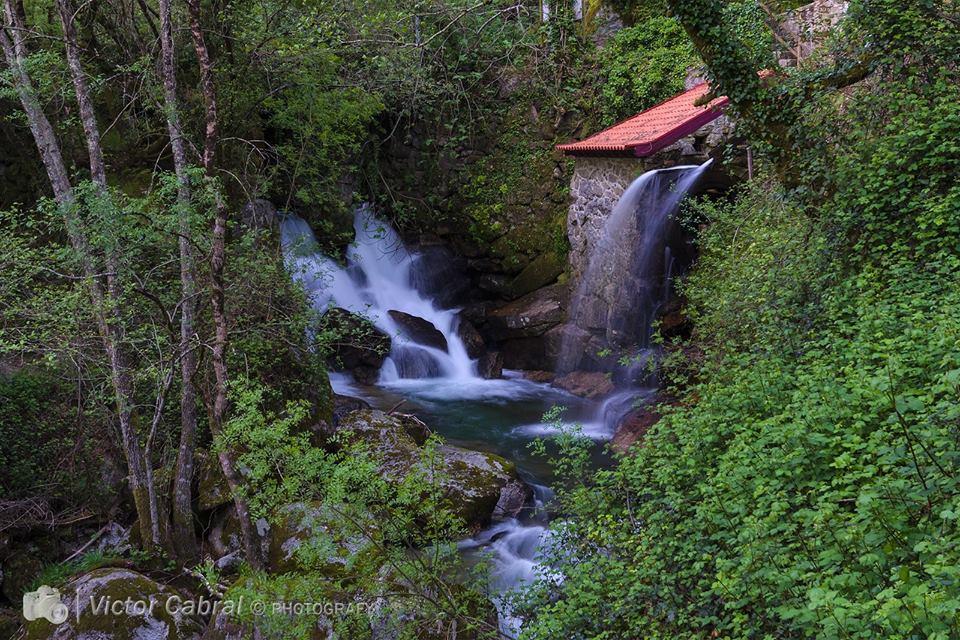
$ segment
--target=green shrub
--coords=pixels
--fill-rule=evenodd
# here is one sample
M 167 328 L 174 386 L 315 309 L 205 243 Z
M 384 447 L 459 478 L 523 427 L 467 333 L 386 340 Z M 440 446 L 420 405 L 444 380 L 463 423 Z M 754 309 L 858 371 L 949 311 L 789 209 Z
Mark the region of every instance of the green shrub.
M 603 79 L 601 87 L 601 103 L 604 122 L 610 124 L 639 112 L 683 90 L 687 68 L 695 64 L 697 59 L 692 46 L 682 28 L 675 19 L 664 16 L 657 16 L 617 32 L 600 52 L 600 62 Z
M 701 256 L 684 288 L 695 323 L 694 340 L 703 356 L 690 365 L 695 375 L 674 391 L 684 400 L 678 407 L 661 407 L 664 417 L 616 468 L 585 476 L 584 487 L 559 493 L 566 519 L 556 526 L 544 577 L 527 595 L 526 608 L 532 619 L 524 638 L 954 638 L 960 636 L 960 526 L 960 224 L 960 194 L 956 186 L 960 124 L 956 50 L 942 36 L 952 22 L 927 20 L 927 38 L 919 37 L 918 7 L 883 2 L 857 4 L 859 24 L 890 57 L 871 79 L 841 95 L 815 87 L 803 97 L 803 144 L 788 158 L 798 182 L 790 191 L 763 175 L 728 203 L 703 203 L 695 208 Z
M 114 497 L 113 488 L 104 484 L 104 446 L 109 446 L 109 424 L 98 410 L 71 406 L 76 397 L 75 388 L 48 369 L 27 368 L 11 374 L 0 375 L 0 499 L 39 498 L 48 502 L 52 509 L 74 509 L 80 506 L 96 511 L 108 507 Z

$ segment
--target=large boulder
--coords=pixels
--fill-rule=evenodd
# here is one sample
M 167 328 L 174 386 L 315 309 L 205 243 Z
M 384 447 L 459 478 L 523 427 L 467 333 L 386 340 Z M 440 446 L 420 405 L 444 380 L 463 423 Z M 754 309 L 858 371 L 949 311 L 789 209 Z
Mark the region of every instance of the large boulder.
M 497 379 L 502 377 L 503 363 L 503 355 L 498 351 L 489 351 L 483 338 L 472 323 L 464 317 L 458 318 L 457 333 L 463 342 L 469 358 L 477 360 L 478 374 L 482 377 L 488 379 Z
M 432 299 L 443 308 L 449 308 L 457 305 L 469 296 L 471 289 L 471 283 L 467 274 L 467 260 L 444 244 L 424 238 L 416 248 L 418 256 L 410 271 L 411 283 L 419 292 Z
M 371 408 L 370 404 L 364 400 L 356 397 L 337 394 L 334 394 L 333 401 L 333 415 L 332 426 L 337 429 L 342 418 L 353 411 Z
M 459 317 L 456 330 L 458 335 L 463 343 L 468 355 L 472 359 L 476 359 L 482 357 L 486 351 L 486 345 L 484 339 L 471 322 L 464 317 Z
M 485 379 L 498 379 L 502 377 L 504 359 L 502 353 L 498 351 L 491 351 L 483 354 L 478 360 L 477 364 L 478 370 L 478 374 Z
M 96 640 L 103 639 L 200 640 L 206 626 L 199 616 L 187 614 L 178 604 L 193 597 L 129 569 L 121 568 L 101 568 L 82 575 L 60 589 L 61 598 L 69 613 L 65 622 L 55 625 L 43 618 L 24 623 L 24 640 Z M 102 611 L 98 608 L 107 603 L 124 603 L 119 613 Z
M 564 272 L 566 264 L 565 256 L 549 251 L 537 257 L 524 267 L 522 271 L 507 284 L 511 297 L 520 297 L 552 283 Z
M 569 291 L 566 285 L 558 284 L 536 290 L 516 300 L 489 312 L 486 318 L 486 326 L 489 336 L 498 342 L 510 339 L 537 336 L 542 335 L 565 320 Z
M 197 450 L 195 458 L 195 493 L 197 502 L 196 506 L 199 512 L 211 511 L 217 507 L 232 502 L 231 492 L 218 458 L 215 453 L 205 450 Z
M 554 380 L 553 385 L 574 395 L 589 399 L 599 399 L 609 394 L 614 388 L 610 375 L 601 372 L 585 371 L 575 371 Z
M 424 473 L 427 478 L 441 483 L 450 507 L 473 529 L 487 525 L 496 512 L 498 517 L 511 517 L 517 514 L 524 504 L 532 495 L 532 491 L 519 477 L 513 464 L 500 456 L 442 444 L 437 450 L 437 457 L 432 464 L 424 464 L 422 450 L 410 432 L 412 428 L 408 420 L 376 410 L 360 410 L 345 416 L 340 422 L 340 430 L 351 432 L 354 440 L 365 443 L 381 459 L 380 472 L 388 480 L 399 481 L 412 472 Z
M 508 369 L 535 370 L 552 370 L 556 368 L 556 364 L 564 346 L 563 337 L 563 325 L 557 325 L 540 335 L 506 340 L 499 345 L 503 356 L 503 366 Z
M 389 310 L 388 314 L 398 326 L 403 336 L 415 343 L 444 351 L 448 351 L 448 344 L 445 336 L 434 324 L 427 320 L 398 310 Z
M 532 489 L 520 479 L 513 464 L 500 456 L 449 445 L 439 447 L 440 465 L 435 471 L 454 510 L 471 529 L 478 529 L 488 524 L 493 518 L 502 519 L 515 517 L 533 495 Z
M 340 338 L 332 347 L 332 351 L 327 363 L 331 369 L 349 371 L 356 381 L 362 384 L 372 384 L 376 382 L 383 362 L 390 350 L 391 341 L 389 336 L 375 327 L 370 321 L 361 316 L 342 309 L 331 309 L 324 316 L 323 323 L 325 328 L 332 330 Z
M 318 504 L 296 503 L 285 506 L 281 511 L 281 515 L 270 529 L 269 540 L 268 566 L 271 571 L 278 573 L 308 570 L 331 578 L 340 575 L 348 562 L 364 551 L 367 546 L 359 531 L 348 540 L 335 537 L 328 525 L 331 514 L 325 513 L 322 506 Z M 376 525 L 371 522 L 367 524 L 372 530 Z

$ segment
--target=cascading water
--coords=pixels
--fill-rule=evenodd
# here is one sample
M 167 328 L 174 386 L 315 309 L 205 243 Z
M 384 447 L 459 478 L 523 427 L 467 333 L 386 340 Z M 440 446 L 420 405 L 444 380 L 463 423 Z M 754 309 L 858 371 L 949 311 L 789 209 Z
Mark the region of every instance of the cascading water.
M 506 372 L 504 380 L 483 380 L 457 332 L 457 310 L 440 308 L 421 255 L 405 248 L 396 232 L 373 216 L 368 206 L 359 208 L 355 214 L 356 241 L 348 250 L 346 268 L 320 253 L 308 224 L 294 216 L 286 216 L 282 226 L 282 240 L 290 269 L 305 287 L 320 312 L 335 306 L 366 317 L 391 338 L 391 356 L 384 362 L 377 387 L 361 387 L 344 374 L 330 375 L 335 391 L 360 397 L 381 408 L 395 407 L 401 400 L 452 443 L 486 449 L 516 460 L 535 489 L 536 504 L 516 519 L 496 523 L 460 545 L 465 553 L 487 553 L 491 559 L 493 592 L 502 594 L 536 577 L 539 549 L 548 535 L 546 509 L 550 491 L 532 480 L 550 476 L 542 461 L 532 459 L 527 446 L 531 439 L 552 433 L 555 425 L 538 422 L 547 408 L 561 403 L 573 410 L 564 419 L 583 423 L 584 433 L 601 440 L 610 437 L 618 421 L 648 389 L 620 389 L 596 406 L 549 387 L 522 380 L 517 372 Z M 609 218 L 591 254 L 586 272 L 571 303 L 572 327 L 596 342 L 567 342 L 563 345 L 567 371 L 577 368 L 584 351 L 597 344 L 647 346 L 651 320 L 669 290 L 673 267 L 667 239 L 677 205 L 708 165 L 645 173 L 628 188 Z M 408 314 L 432 324 L 446 339 L 446 350 L 414 339 L 391 316 L 390 311 Z M 496 595 L 502 633 L 514 638 L 520 626 L 506 599 Z
M 641 351 L 649 347 L 652 323 L 658 308 L 668 295 L 674 268 L 673 259 L 668 241 L 675 225 L 674 215 L 681 201 L 713 161 L 709 160 L 703 164 L 648 171 L 637 178 L 625 191 L 604 224 L 598 240 L 590 250 L 586 269 L 579 281 L 571 302 L 569 324 L 562 342 L 558 368 L 561 372 L 574 370 L 584 365 L 584 354 L 610 348 L 617 350 L 636 345 Z
M 357 207 L 354 220 L 355 240 L 347 252 L 347 266 L 343 267 L 318 251 L 313 232 L 305 221 L 293 215 L 284 217 L 281 230 L 282 240 L 291 270 L 310 294 L 315 308 L 321 311 L 337 307 L 365 317 L 391 338 L 391 352 L 380 371 L 380 382 L 389 384 L 404 379 L 431 378 L 441 377 L 454 380 L 466 381 L 478 379 L 476 362 L 470 359 L 465 346 L 457 331 L 457 310 L 440 309 L 413 284 L 423 280 L 418 272 L 420 255 L 407 249 L 395 231 L 372 214 L 369 205 Z M 442 334 L 446 342 L 446 349 L 417 342 L 389 315 L 392 310 L 429 322 Z

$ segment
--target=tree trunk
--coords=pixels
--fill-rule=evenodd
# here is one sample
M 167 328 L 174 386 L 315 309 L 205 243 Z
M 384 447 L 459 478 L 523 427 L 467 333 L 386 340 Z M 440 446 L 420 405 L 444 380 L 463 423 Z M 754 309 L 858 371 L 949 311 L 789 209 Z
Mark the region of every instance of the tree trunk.
M 91 178 L 104 191 L 107 186 L 104 158 L 102 150 L 100 134 L 89 89 L 81 63 L 80 54 L 74 22 L 75 12 L 71 0 L 56 0 L 63 28 L 67 61 L 78 102 L 80 115 L 88 150 Z
M 115 295 L 106 296 L 89 244 L 76 214 L 74 193 L 53 126 L 41 109 L 32 81 L 23 66 L 27 53 L 23 37 L 25 26 L 18 11 L 10 0 L 4 0 L 4 27 L 0 31 L 0 45 L 12 74 L 16 91 L 27 116 L 30 128 L 62 214 L 70 242 L 81 258 L 84 274 L 87 280 L 99 332 L 109 361 L 116 402 L 119 425 L 129 472 L 129 482 L 137 511 L 142 541 L 160 543 L 153 538 L 152 511 L 148 494 L 147 466 L 133 420 L 133 391 L 128 366 L 121 348 L 122 328 L 118 323 L 108 321 L 108 317 L 120 318 Z
M 228 405 L 227 389 L 229 380 L 226 359 L 226 354 L 229 334 L 225 303 L 224 270 L 227 209 L 221 195 L 217 190 L 211 254 L 211 306 L 215 330 L 212 359 L 215 376 L 212 428 L 215 436 L 219 434 L 227 413 Z M 215 155 L 218 142 L 218 120 L 215 84 L 212 64 L 202 29 L 199 0 L 187 0 L 190 19 L 190 27 L 200 72 L 200 81 L 205 107 L 205 131 L 203 161 L 206 174 L 211 180 L 215 178 Z M 248 562 L 255 568 L 263 568 L 259 535 L 250 516 L 248 505 L 239 495 L 240 479 L 230 451 L 222 451 L 219 455 L 219 460 L 233 495 L 237 513 L 240 522 L 245 552 Z
M 193 234 L 190 223 L 191 195 L 189 168 L 185 142 L 179 116 L 171 7 L 170 0 L 160 0 L 161 71 L 167 123 L 178 186 L 180 272 L 181 276 L 181 310 L 180 339 L 182 382 L 181 389 L 181 433 L 173 487 L 172 518 L 175 542 L 182 560 L 191 561 L 198 557 L 191 502 L 197 425 L 196 396 L 194 377 L 197 367 L 197 355 L 191 344 L 195 337 L 195 321 L 197 288 L 195 278 L 195 261 L 192 243 Z

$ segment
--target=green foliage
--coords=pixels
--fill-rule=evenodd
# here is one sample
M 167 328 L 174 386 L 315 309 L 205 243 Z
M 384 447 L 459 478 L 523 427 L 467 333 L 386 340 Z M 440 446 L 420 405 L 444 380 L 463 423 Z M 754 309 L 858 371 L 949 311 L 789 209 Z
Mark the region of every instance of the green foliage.
M 232 388 L 235 416 L 226 426 L 217 446 L 229 446 L 245 470 L 243 491 L 255 516 L 268 519 L 280 544 L 286 536 L 297 536 L 292 567 L 281 575 L 248 572 L 232 587 L 230 595 L 250 601 L 353 602 L 356 606 L 339 610 L 330 616 L 334 628 L 342 632 L 379 626 L 395 628 L 400 637 L 413 638 L 424 629 L 455 625 L 461 632 L 473 630 L 480 638 L 494 632 L 488 621 L 489 604 L 480 567 L 469 573 L 453 542 L 465 535 L 463 523 L 453 515 L 445 497 L 442 474 L 433 473 L 439 440 L 431 439 L 424 447 L 419 467 L 403 477 L 393 477 L 381 470 L 387 460 L 364 443 L 351 443 L 350 433 L 340 433 L 328 444 L 334 451 L 317 448 L 307 432 L 297 431 L 307 408 L 292 402 L 280 416 L 265 409 L 266 389 L 250 382 L 237 383 Z M 317 621 L 315 616 L 290 616 L 270 610 L 256 621 L 268 637 L 310 638 Z
M 340 80 L 337 74 L 338 60 L 324 48 L 322 41 L 308 32 L 290 35 L 288 40 L 276 42 L 274 54 L 284 73 L 293 80 L 284 90 L 267 99 L 264 106 L 270 110 L 269 125 L 277 129 L 280 137 L 276 146 L 284 173 L 282 182 L 290 192 L 285 201 L 316 210 L 333 210 L 345 206 L 338 185 L 345 178 L 374 118 L 383 107 L 379 99 L 357 87 L 342 89 L 336 86 Z M 335 231 L 327 215 L 316 219 L 320 231 L 328 235 Z
M 48 375 L 24 371 L 13 375 L 0 375 L 0 485 L 3 489 L 3 497 L 13 499 L 27 495 L 50 483 L 57 484 L 62 480 L 57 472 L 56 464 L 61 458 L 63 451 L 70 447 L 70 435 L 60 423 L 62 407 L 56 406 L 56 385 Z
M 828 88 L 797 95 L 797 139 L 810 141 L 786 158 L 793 188 L 785 189 L 768 173 L 727 201 L 694 206 L 693 225 L 710 224 L 699 234 L 700 260 L 684 285 L 701 360 L 672 365 L 694 374 L 671 391 L 683 399 L 679 406 L 659 408 L 664 417 L 616 468 L 586 475 L 583 490 L 560 494 L 566 518 L 555 529 L 542 579 L 529 593 L 525 609 L 532 618 L 522 637 L 659 638 L 954 638 L 960 633 L 956 512 L 960 466 L 960 203 L 953 178 L 957 170 L 956 55 L 940 37 L 953 23 L 942 18 L 919 38 L 919 17 L 930 12 L 893 3 L 868 3 L 854 8 L 855 32 L 875 38 L 884 60 L 876 75 L 840 98 Z
M 214 444 L 218 450 L 225 448 L 236 453 L 238 462 L 245 470 L 244 496 L 255 518 L 267 516 L 271 508 L 299 501 L 309 494 L 324 475 L 329 472 L 329 464 L 323 451 L 312 446 L 306 433 L 298 432 L 298 428 L 309 416 L 309 406 L 305 401 L 288 402 L 282 414 L 276 415 L 265 405 L 267 390 L 244 379 L 237 379 L 231 385 L 232 416 L 224 426 L 221 436 Z
M 600 63 L 603 74 L 600 103 L 605 124 L 610 124 L 630 116 L 682 91 L 687 70 L 697 62 L 692 46 L 682 28 L 675 19 L 664 16 L 656 16 L 617 32 L 600 52 Z
M 72 560 L 63 562 L 46 565 L 40 573 L 34 579 L 28 588 L 30 590 L 35 590 L 41 585 L 46 585 L 54 587 L 61 587 L 74 577 L 123 560 L 120 556 L 104 553 L 100 551 L 89 551 Z

